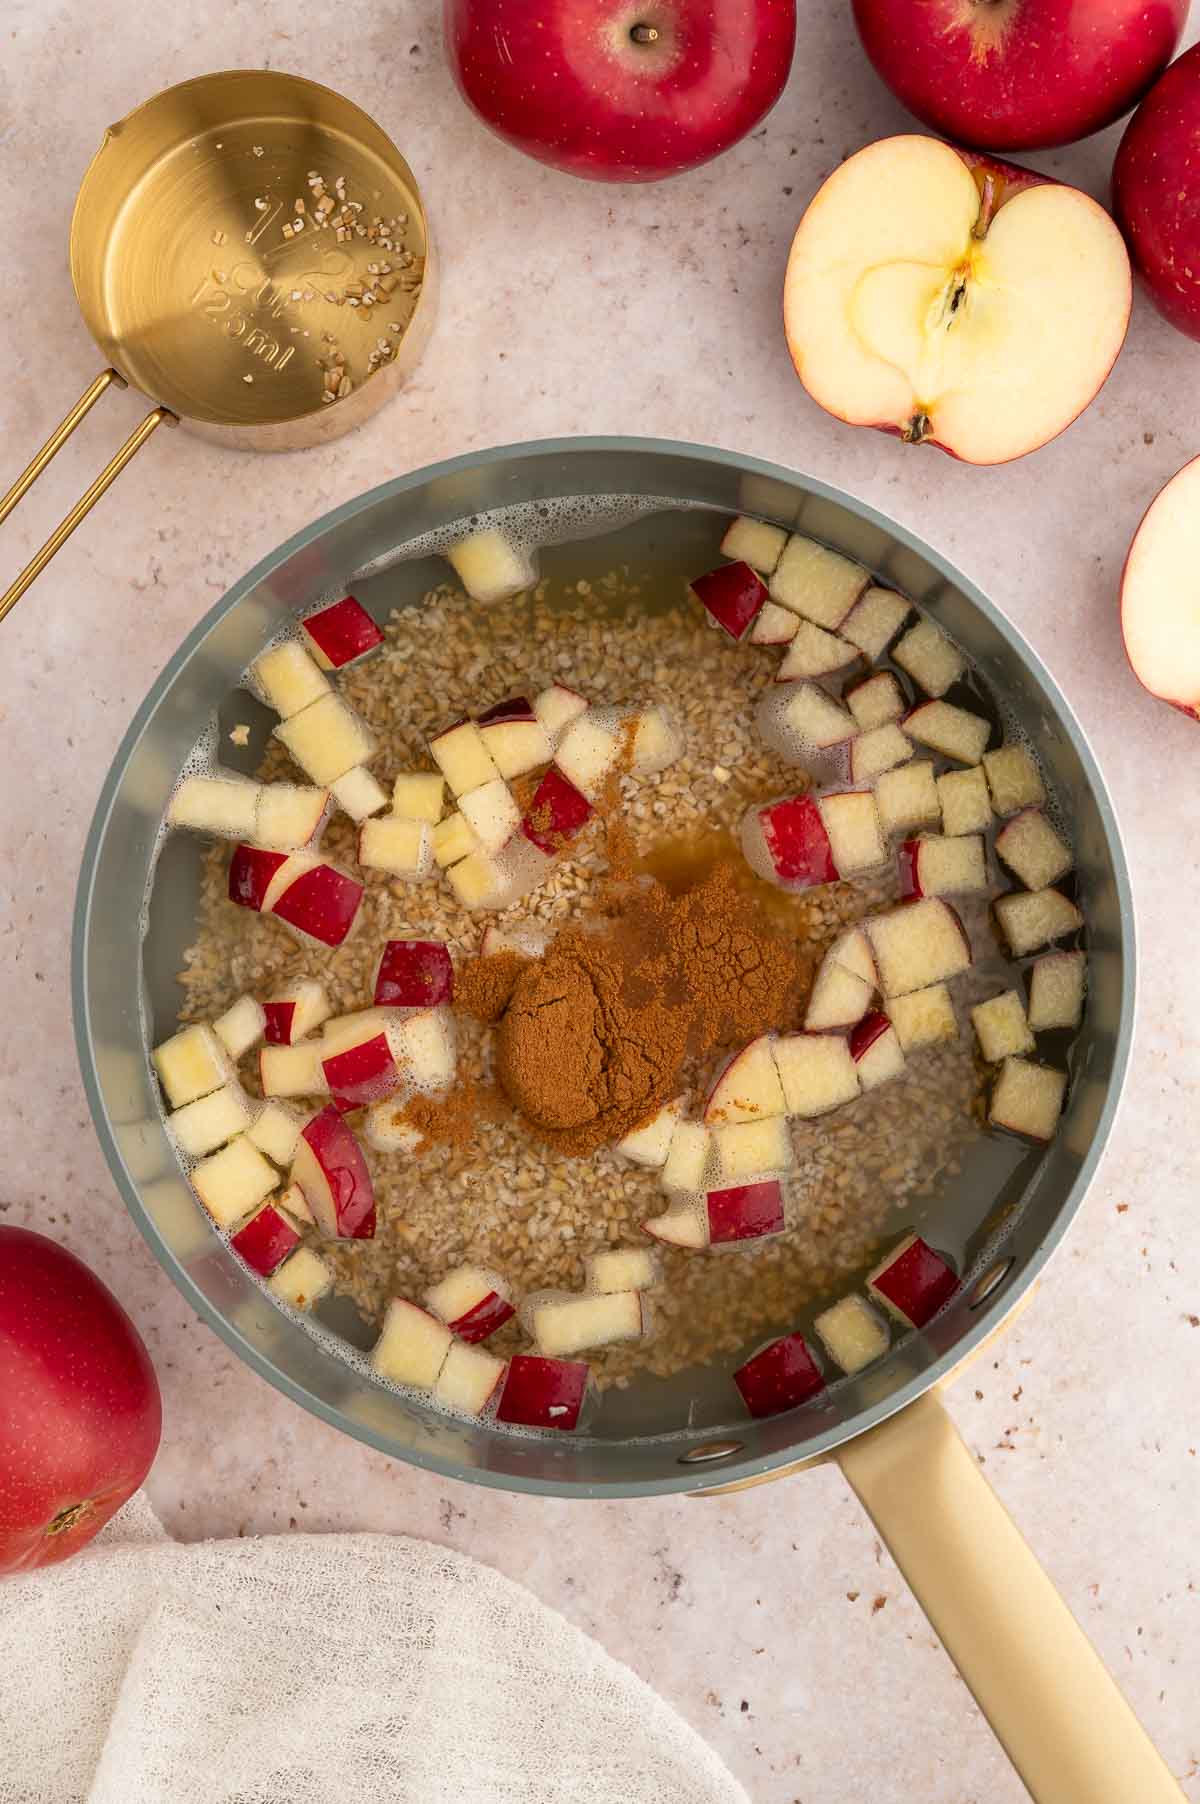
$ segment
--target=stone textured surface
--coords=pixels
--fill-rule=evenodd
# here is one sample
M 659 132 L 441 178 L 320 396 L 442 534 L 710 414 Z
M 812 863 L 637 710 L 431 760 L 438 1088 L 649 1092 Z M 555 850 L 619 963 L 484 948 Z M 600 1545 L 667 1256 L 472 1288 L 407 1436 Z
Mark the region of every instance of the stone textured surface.
M 635 432 L 713 441 L 807 469 L 871 501 L 933 540 L 1016 620 L 1060 680 L 1092 737 L 1124 822 L 1137 891 L 1143 964 L 1135 1064 L 1115 1136 L 1079 1225 L 1033 1308 L 949 1396 L 960 1427 L 1195 1799 L 1200 1798 L 1198 1461 L 1200 968 L 1195 956 L 1196 726 L 1141 694 L 1121 658 L 1114 592 L 1128 538 L 1156 488 L 1195 451 L 1200 347 L 1173 334 L 1139 298 L 1128 346 L 1100 399 L 1067 435 L 1024 463 L 984 472 L 837 425 L 810 405 L 791 373 L 777 317 L 789 233 L 818 180 L 848 150 L 908 123 L 860 57 L 844 0 L 811 0 L 790 88 L 763 130 L 717 165 L 671 184 L 624 192 L 552 175 L 490 139 L 460 105 L 445 72 L 432 0 L 356 0 L 308 13 L 281 3 L 162 9 L 114 0 L 100 32 L 85 0 L 8 0 L 0 73 L 0 165 L 9 248 L 0 270 L 6 466 L 17 468 L 98 365 L 73 304 L 64 251 L 73 192 L 104 125 L 157 88 L 208 68 L 268 63 L 315 76 L 351 94 L 390 128 L 421 176 L 443 256 L 443 304 L 431 350 L 407 395 L 348 442 L 271 462 L 218 453 L 182 432 L 162 435 L 3 628 L 0 856 L 0 1076 L 10 1148 L 0 1180 L 0 1209 L 71 1243 L 119 1291 L 147 1334 L 166 1389 L 167 1435 L 150 1491 L 170 1530 L 183 1537 L 323 1528 L 401 1530 L 446 1541 L 519 1576 L 656 1685 L 713 1741 L 761 1804 L 920 1797 L 927 1804 L 1016 1804 L 1024 1794 L 842 1482 L 829 1470 L 723 1501 L 565 1506 L 440 1483 L 338 1438 L 249 1374 L 186 1310 L 128 1223 L 94 1144 L 72 1054 L 66 969 L 74 874 L 97 788 L 127 717 L 179 639 L 242 571 L 313 516 L 395 472 L 470 448 L 551 433 Z M 4 571 L 16 570 L 141 404 L 110 397 L 0 537 Z M 1103 195 L 1115 133 L 1032 161 Z

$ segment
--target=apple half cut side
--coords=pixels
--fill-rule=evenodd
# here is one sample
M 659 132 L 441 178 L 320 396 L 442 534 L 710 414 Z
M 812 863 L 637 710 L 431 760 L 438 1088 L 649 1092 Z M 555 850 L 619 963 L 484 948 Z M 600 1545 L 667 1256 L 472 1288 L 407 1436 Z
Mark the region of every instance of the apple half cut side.
M 789 255 L 784 294 L 784 331 L 798 375 L 811 396 L 834 417 L 933 445 L 968 463 L 1003 463 L 1039 448 L 1071 424 L 1100 390 L 1123 344 L 1132 304 L 1131 266 L 1121 235 L 1105 210 L 1083 192 L 1016 167 L 915 134 L 879 140 L 850 157 L 823 184 L 801 220 Z
M 1120 592 L 1121 628 L 1126 655 L 1136 678 L 1149 693 L 1195 719 L 1200 719 L 1200 460 L 1196 458 L 1179 471 L 1156 496 L 1136 532 L 1126 560 Z

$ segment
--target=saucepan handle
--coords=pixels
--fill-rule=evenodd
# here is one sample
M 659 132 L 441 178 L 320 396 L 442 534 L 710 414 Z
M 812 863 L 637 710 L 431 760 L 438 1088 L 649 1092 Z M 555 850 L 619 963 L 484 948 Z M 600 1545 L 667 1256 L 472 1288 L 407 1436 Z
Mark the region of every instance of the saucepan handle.
M 930 1393 L 885 1423 L 844 1445 L 835 1457 L 1037 1804 L 1182 1804 L 1184 1795 L 1095 1651 L 991 1488 L 936 1397 Z
M 176 416 L 161 406 L 146 415 L 22 572 L 0 598 L 0 623 L 157 427 L 161 423 L 177 424 Z M 10 514 L 109 386 L 126 387 L 125 379 L 111 367 L 96 377 L 5 495 L 0 500 L 0 524 Z

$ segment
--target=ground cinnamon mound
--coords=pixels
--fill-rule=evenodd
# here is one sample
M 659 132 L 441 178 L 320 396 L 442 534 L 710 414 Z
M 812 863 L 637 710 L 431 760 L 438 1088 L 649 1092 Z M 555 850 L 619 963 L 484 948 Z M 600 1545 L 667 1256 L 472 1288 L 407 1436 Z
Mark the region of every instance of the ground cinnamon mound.
M 513 950 L 467 960 L 456 975 L 454 1000 L 456 1004 L 485 1024 L 492 1024 L 500 1019 L 508 1005 L 518 979 L 530 962 L 524 954 Z
M 572 927 L 559 934 L 545 955 L 519 971 L 496 1036 L 496 1075 L 509 1097 L 542 1139 L 570 1156 L 583 1156 L 620 1138 L 676 1094 L 685 1063 L 771 1028 L 793 1025 L 805 992 L 809 966 L 800 948 L 765 920 L 738 885 L 735 867 L 723 862 L 683 894 L 675 895 L 653 879 L 632 890 L 612 919 L 595 929 Z

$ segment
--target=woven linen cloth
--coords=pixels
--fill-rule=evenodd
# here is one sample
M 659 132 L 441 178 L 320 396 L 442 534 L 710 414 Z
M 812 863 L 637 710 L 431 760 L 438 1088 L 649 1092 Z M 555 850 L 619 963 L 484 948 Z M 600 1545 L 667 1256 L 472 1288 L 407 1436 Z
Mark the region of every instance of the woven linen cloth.
M 363 1534 L 290 1535 L 183 1545 L 170 1540 L 141 1496 L 130 1501 L 89 1550 L 61 1566 L 0 1582 L 0 1804 L 495 1804 L 749 1804 L 747 1794 L 698 1735 L 637 1676 L 520 1586 L 466 1556 L 407 1537 Z

